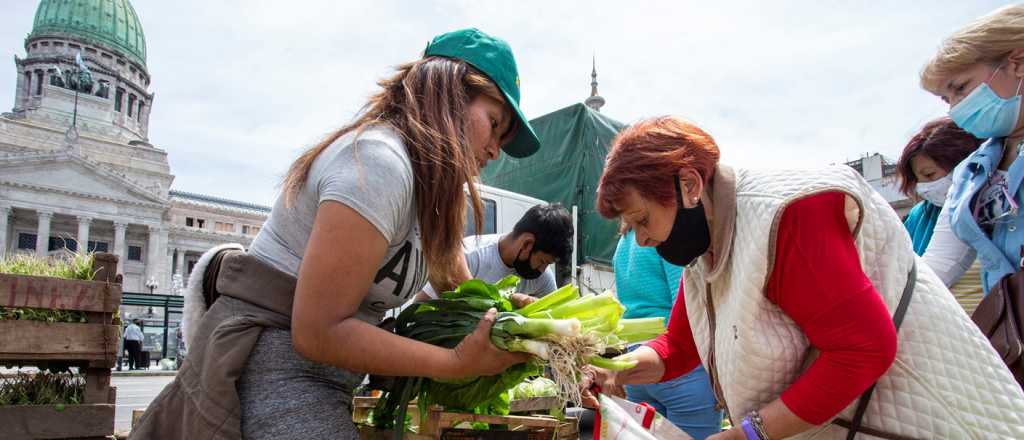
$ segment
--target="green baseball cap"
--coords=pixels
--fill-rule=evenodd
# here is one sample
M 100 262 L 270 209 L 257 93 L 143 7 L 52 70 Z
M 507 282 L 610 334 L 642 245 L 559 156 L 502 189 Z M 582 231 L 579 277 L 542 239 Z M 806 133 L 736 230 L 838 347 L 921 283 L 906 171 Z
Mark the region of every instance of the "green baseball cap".
M 519 107 L 520 95 L 520 83 L 515 60 L 510 47 L 505 41 L 487 34 L 475 28 L 468 28 L 454 31 L 437 36 L 428 44 L 423 57 L 438 56 L 458 59 L 466 62 L 489 77 L 498 87 L 519 120 L 517 131 L 510 142 L 502 148 L 509 155 L 516 158 L 523 158 L 531 155 L 539 149 L 540 142 L 529 122 Z

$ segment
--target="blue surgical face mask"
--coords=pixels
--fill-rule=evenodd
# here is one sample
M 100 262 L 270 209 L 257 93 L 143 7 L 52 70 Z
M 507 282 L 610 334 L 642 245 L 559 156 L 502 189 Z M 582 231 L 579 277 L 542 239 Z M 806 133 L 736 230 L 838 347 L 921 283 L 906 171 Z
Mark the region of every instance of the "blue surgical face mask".
M 1020 91 L 1023 78 L 1014 97 L 1008 98 L 1003 98 L 997 95 L 986 82 L 979 85 L 966 97 L 950 109 L 949 115 L 958 126 L 976 137 L 984 139 L 1004 137 L 1010 134 L 1017 124 L 1021 109 L 1021 98 Z M 1001 65 L 996 71 L 1002 68 Z

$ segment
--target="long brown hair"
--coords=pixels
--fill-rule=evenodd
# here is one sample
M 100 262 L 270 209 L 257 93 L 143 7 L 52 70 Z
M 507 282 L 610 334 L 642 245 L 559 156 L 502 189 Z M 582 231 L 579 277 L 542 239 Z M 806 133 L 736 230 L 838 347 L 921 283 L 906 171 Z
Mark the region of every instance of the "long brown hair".
M 354 131 L 357 135 L 372 124 L 388 124 L 401 135 L 412 165 L 414 180 L 414 196 L 429 280 L 438 289 L 454 288 L 457 257 L 462 250 L 461 243 L 465 223 L 466 201 L 462 188 L 479 173 L 479 167 L 473 151 L 466 138 L 468 104 L 481 93 L 504 103 L 504 98 L 496 86 L 486 76 L 460 60 L 441 57 L 429 57 L 399 66 L 393 76 L 379 81 L 380 91 L 371 96 L 356 119 L 328 136 L 299 156 L 291 166 L 283 182 L 284 205 L 289 206 L 306 183 L 314 160 L 340 137 Z M 481 229 L 483 209 L 476 186 L 470 183 L 468 189 L 477 230 Z

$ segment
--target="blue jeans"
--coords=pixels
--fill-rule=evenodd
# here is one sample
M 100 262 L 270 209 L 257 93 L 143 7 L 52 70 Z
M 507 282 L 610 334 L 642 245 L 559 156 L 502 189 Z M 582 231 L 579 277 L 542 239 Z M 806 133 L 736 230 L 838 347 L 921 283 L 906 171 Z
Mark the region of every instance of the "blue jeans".
M 653 407 L 675 425 L 697 440 L 701 440 L 720 431 L 723 413 L 715 409 L 715 400 L 708 375 L 703 366 L 699 366 L 688 374 L 663 383 L 644 385 L 625 385 L 628 399 L 636 403 L 645 402 Z

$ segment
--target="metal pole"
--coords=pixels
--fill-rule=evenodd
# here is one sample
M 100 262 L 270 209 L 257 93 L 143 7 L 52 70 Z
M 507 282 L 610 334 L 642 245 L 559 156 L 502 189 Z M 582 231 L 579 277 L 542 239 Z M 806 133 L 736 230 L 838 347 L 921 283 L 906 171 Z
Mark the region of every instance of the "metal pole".
M 578 285 L 577 278 L 577 255 L 579 251 L 578 228 L 578 206 L 573 204 L 572 209 L 573 235 L 573 250 L 571 258 L 571 265 L 570 267 L 571 271 L 570 276 L 572 285 Z
M 163 340 L 162 351 L 161 355 L 161 359 L 167 358 L 168 329 L 169 323 L 169 302 L 168 298 L 164 298 L 164 309 Z
M 80 72 L 76 71 L 75 75 L 79 78 L 75 85 L 75 97 L 73 115 L 73 127 L 77 130 L 76 126 L 77 122 L 77 106 L 78 102 L 79 86 L 81 82 L 81 77 Z

